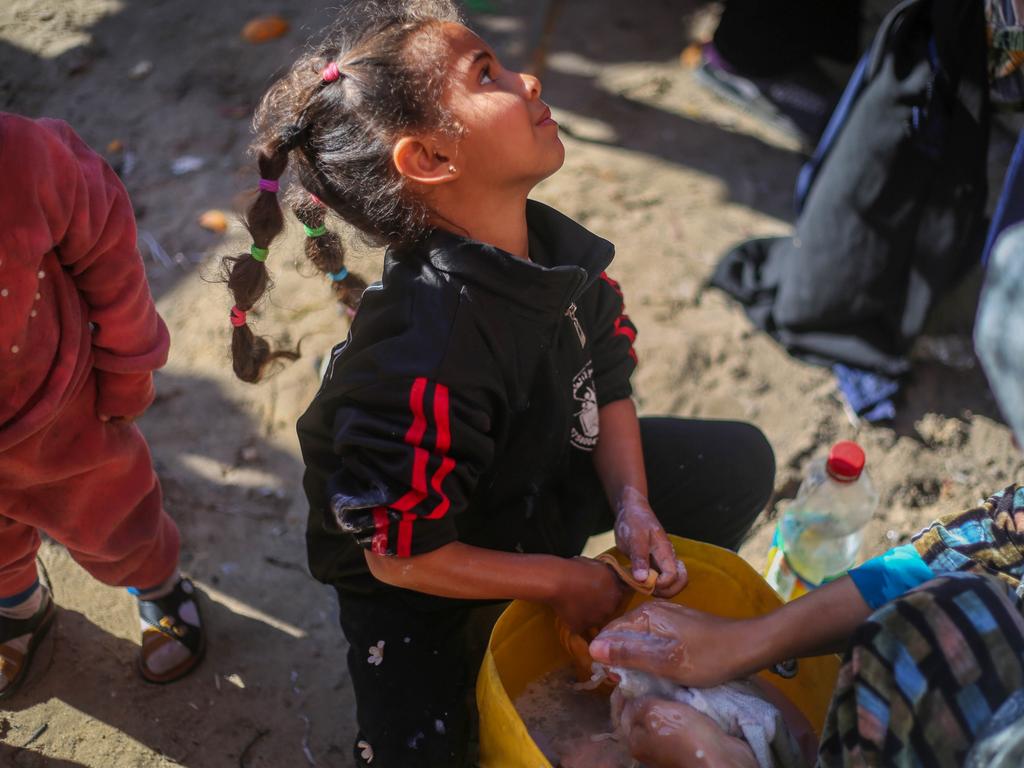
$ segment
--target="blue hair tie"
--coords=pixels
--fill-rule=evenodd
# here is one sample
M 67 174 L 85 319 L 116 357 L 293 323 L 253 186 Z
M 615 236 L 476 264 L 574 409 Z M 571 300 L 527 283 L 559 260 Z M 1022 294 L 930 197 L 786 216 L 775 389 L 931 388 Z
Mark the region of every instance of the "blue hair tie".
M 336 272 L 328 272 L 327 275 L 332 281 L 337 282 L 343 281 L 349 274 L 349 270 L 344 266 Z

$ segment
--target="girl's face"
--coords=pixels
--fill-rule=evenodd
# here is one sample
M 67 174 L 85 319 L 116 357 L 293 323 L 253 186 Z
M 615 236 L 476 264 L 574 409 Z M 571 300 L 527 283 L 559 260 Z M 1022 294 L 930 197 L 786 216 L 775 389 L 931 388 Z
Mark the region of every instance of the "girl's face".
M 447 105 L 462 129 L 450 161 L 465 180 L 475 180 L 490 188 L 529 189 L 560 168 L 564 160 L 564 148 L 558 134 L 558 125 L 551 117 L 550 108 L 540 99 L 541 83 L 536 77 L 504 68 L 491 48 L 473 32 L 460 24 L 448 23 L 443 30 L 449 48 Z

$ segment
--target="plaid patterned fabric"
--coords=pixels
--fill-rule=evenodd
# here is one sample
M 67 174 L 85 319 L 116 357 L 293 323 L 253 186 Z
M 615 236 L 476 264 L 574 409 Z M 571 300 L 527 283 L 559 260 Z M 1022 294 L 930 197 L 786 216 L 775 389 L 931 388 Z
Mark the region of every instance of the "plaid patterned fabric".
M 818 766 L 960 766 L 987 720 L 1014 691 L 1024 688 L 1024 609 L 1021 584 L 1024 565 L 1024 488 L 1013 485 L 975 508 L 941 519 L 916 536 L 913 542 L 925 563 L 939 576 L 877 610 L 855 633 L 840 673 L 820 747 Z
M 1024 619 L 1018 597 L 1005 583 L 987 576 L 960 573 L 938 578 L 884 606 L 856 631 L 842 667 L 821 742 L 818 763 L 823 768 L 838 766 L 960 766 L 988 719 L 1015 690 L 1024 687 Z
M 1003 491 L 994 495 L 977 507 L 960 513 L 942 518 L 914 537 L 913 543 L 924 562 L 937 574 L 967 572 L 997 576 L 1013 588 L 1019 590 L 1024 572 L 1024 487 L 1012 485 Z

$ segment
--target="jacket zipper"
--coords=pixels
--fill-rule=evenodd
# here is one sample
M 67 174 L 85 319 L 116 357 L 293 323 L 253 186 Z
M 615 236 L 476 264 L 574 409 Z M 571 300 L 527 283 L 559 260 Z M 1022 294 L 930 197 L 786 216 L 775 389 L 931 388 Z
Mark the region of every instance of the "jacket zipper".
M 569 306 L 565 312 L 565 316 L 570 317 L 581 345 L 581 347 L 585 347 L 586 343 L 586 337 L 581 325 L 576 316 L 577 307 L 574 302 L 570 302 Z

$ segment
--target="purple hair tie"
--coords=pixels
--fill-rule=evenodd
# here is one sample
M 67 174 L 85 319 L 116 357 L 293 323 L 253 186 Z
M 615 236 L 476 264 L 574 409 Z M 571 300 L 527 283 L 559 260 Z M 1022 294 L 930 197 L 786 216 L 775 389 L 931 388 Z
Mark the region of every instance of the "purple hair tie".
M 262 178 L 259 181 L 259 190 L 270 192 L 276 194 L 279 190 L 279 182 L 280 181 Z

